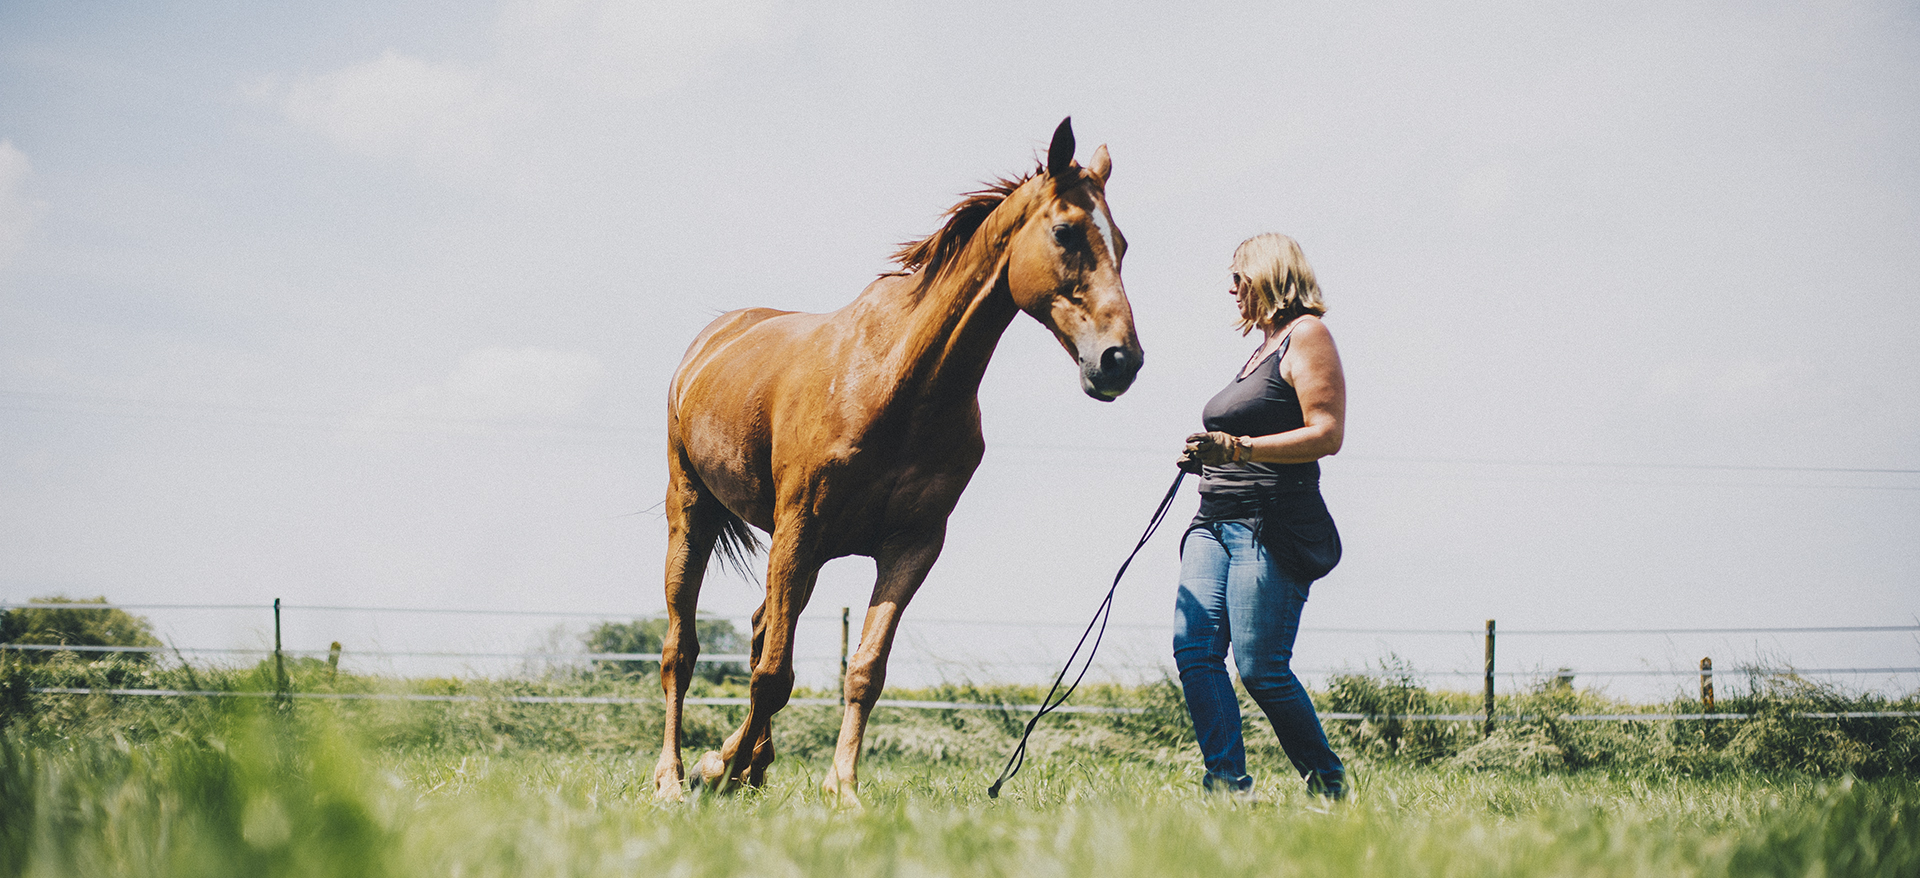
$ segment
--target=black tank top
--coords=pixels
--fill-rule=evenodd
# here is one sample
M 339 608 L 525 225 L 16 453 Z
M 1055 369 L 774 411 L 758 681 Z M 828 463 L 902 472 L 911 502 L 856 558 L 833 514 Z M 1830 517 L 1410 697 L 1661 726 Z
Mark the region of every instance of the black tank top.
M 1242 436 L 1265 436 L 1304 427 L 1304 417 L 1296 390 L 1280 374 L 1279 365 L 1290 345 L 1290 333 L 1278 349 L 1255 366 L 1245 377 L 1237 377 L 1204 405 L 1202 422 L 1206 430 Z M 1199 489 L 1201 497 L 1199 516 L 1204 519 L 1256 517 L 1263 501 L 1284 494 L 1318 491 L 1320 471 L 1318 461 L 1302 463 L 1231 463 L 1204 468 Z

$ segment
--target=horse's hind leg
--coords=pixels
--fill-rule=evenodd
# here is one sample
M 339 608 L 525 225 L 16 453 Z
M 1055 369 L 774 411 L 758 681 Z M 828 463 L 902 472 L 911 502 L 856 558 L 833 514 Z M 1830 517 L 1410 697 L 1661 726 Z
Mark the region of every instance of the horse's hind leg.
M 769 719 L 766 731 L 754 745 L 751 761 L 745 779 L 747 785 L 757 788 L 764 784 L 766 770 L 775 758 L 775 750 L 772 738 L 771 719 Z M 758 665 L 766 640 L 765 617 L 765 603 L 755 613 L 753 619 L 754 633 L 751 652 L 752 667 Z
M 753 746 L 751 760 L 744 774 L 739 780 L 747 786 L 758 788 L 764 784 L 766 770 L 776 755 L 771 736 L 771 720 L 769 720 L 766 731 Z M 725 789 L 726 764 L 719 751 L 707 751 L 694 767 L 694 783 L 716 789 Z M 766 605 L 764 601 L 752 614 L 752 633 L 748 668 L 758 667 L 766 640 Z
M 669 625 L 662 645 L 661 675 L 666 705 L 662 751 L 654 773 L 656 801 L 682 801 L 684 770 L 680 754 L 684 699 L 692 678 L 699 651 L 695 622 L 698 597 L 706 567 L 728 512 L 689 475 L 684 472 L 677 459 L 671 462 L 666 507 L 669 528 L 665 583 Z
M 714 760 L 720 776 L 706 779 L 719 781 L 722 791 L 741 783 L 752 785 L 763 779 L 766 764 L 772 760 L 771 719 L 789 700 L 794 683 L 793 637 L 799 614 L 811 596 L 820 564 L 804 535 L 804 522 L 795 521 L 776 527 L 770 551 L 766 598 L 756 630 L 758 644 L 750 685 L 750 697 L 746 718 L 718 752 L 702 758 L 703 775 Z

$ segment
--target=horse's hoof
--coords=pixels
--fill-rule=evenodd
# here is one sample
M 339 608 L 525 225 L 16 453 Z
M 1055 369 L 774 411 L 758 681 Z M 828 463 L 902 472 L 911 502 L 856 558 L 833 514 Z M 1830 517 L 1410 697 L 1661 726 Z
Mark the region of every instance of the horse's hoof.
M 821 785 L 822 794 L 834 805 L 844 810 L 855 811 L 864 811 L 864 805 L 858 796 L 855 783 L 842 781 L 834 768 L 829 767 Z
M 725 782 L 726 765 L 719 752 L 710 750 L 704 753 L 694 766 L 691 778 L 694 790 L 699 791 L 703 788 L 716 792 L 726 792 L 730 790 Z
M 676 761 L 658 766 L 654 777 L 655 787 L 653 798 L 656 803 L 685 802 L 684 784 L 680 765 Z

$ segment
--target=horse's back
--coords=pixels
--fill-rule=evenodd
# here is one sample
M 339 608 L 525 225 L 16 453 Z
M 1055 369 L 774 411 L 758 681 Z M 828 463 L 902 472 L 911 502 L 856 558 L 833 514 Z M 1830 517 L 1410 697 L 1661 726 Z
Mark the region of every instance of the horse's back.
M 672 384 L 675 403 L 682 397 L 684 387 L 711 364 L 729 371 L 729 382 L 745 380 L 739 370 L 812 361 L 836 373 L 850 368 L 849 359 L 872 359 L 874 346 L 888 347 L 890 333 L 872 325 L 865 313 L 874 302 L 900 295 L 900 287 L 911 281 L 891 273 L 874 279 L 848 307 L 824 314 L 756 307 L 730 311 L 716 318 L 696 336 L 683 357 Z
M 795 312 L 769 308 L 747 308 L 728 312 L 717 317 L 697 334 L 684 354 L 679 371 L 683 372 L 703 354 L 727 344 L 756 325 L 768 319 Z
M 769 308 L 747 308 L 726 313 L 717 318 L 701 331 L 689 346 L 677 368 L 671 387 L 671 401 L 674 411 L 680 409 L 691 385 L 709 368 L 717 366 L 737 379 L 741 370 L 756 365 L 745 361 L 759 359 L 771 346 L 766 339 L 751 338 L 768 320 L 789 316 L 809 316 L 800 313 Z

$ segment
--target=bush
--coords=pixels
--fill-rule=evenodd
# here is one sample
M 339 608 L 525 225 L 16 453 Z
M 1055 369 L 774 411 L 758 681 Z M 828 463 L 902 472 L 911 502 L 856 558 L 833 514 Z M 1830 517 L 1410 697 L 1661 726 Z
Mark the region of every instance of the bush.
M 88 609 L 45 607 L 26 607 L 0 612 L 0 643 L 30 645 L 158 647 L 163 645 L 153 634 L 150 623 L 145 619 L 116 608 Z M 44 604 L 107 603 L 107 598 L 73 599 L 62 596 L 32 598 L 29 603 Z M 27 662 L 46 662 L 61 653 L 48 650 L 7 650 L 18 654 Z M 142 652 L 118 653 L 128 661 L 150 662 L 153 654 Z M 91 658 L 103 655 L 98 653 L 81 653 Z
M 1403 758 L 1420 765 L 1449 758 L 1469 743 L 1470 728 L 1458 723 L 1405 720 L 1406 716 L 1450 712 L 1440 698 L 1423 686 L 1409 663 L 1391 655 L 1378 663 L 1378 673 L 1349 673 L 1332 676 L 1325 701 L 1330 712 L 1359 713 L 1367 717 L 1362 720 L 1333 720 L 1331 729 L 1346 739 L 1344 743 L 1358 754 L 1386 758 Z
M 1541 756 L 1534 769 L 1568 768 L 1573 769 L 1662 764 L 1666 757 L 1665 734 L 1671 723 L 1624 721 L 1568 721 L 1569 715 L 1630 714 L 1642 711 L 1640 707 L 1610 699 L 1597 692 L 1574 690 L 1561 676 L 1537 680 L 1523 692 L 1503 699 L 1499 713 L 1520 718 L 1500 721 L 1493 736 L 1534 742 L 1541 748 L 1552 748 L 1553 756 Z
M 1920 698 L 1893 700 L 1787 674 L 1749 672 L 1749 692 L 1729 692 L 1718 703 L 1719 712 L 1749 715 L 1745 719 L 1665 721 L 1571 721 L 1573 714 L 1700 713 L 1703 705 L 1687 699 L 1650 706 L 1623 703 L 1592 691 L 1576 691 L 1559 677 L 1544 678 L 1521 693 L 1500 697 L 1495 713 L 1507 717 L 1483 740 L 1478 722 L 1409 722 L 1406 715 L 1477 712 L 1476 696 L 1428 691 L 1409 666 L 1390 656 L 1375 672 L 1336 675 L 1323 699 L 1323 710 L 1364 714 L 1363 720 L 1330 720 L 1324 723 L 1337 749 L 1361 757 L 1423 764 L 1442 761 L 1467 769 L 1548 772 L 1594 769 L 1653 769 L 1701 776 L 1759 770 L 1870 778 L 1920 773 L 1920 717 L 1819 717 L 1823 714 L 1894 712 L 1920 710 Z
M 597 653 L 658 653 L 662 651 L 669 621 L 663 617 L 626 622 L 601 622 L 582 638 L 589 651 Z M 740 654 L 748 652 L 748 640 L 726 619 L 696 619 L 694 623 L 696 637 L 702 654 Z M 596 674 L 621 678 L 657 678 L 660 671 L 658 662 L 638 660 L 596 660 L 593 667 Z M 736 662 L 703 662 L 696 666 L 696 677 L 715 684 L 747 680 L 749 675 L 746 665 Z
M 1874 695 L 1849 692 L 1836 685 L 1808 680 L 1792 673 L 1765 673 L 1750 670 L 1748 692 L 1723 699 L 1718 707 L 1721 711 L 1751 714 L 1750 720 L 1712 723 L 1710 728 L 1688 730 L 1688 737 L 1697 746 L 1718 751 L 1724 761 L 1763 769 L 1803 771 L 1824 776 L 1854 775 L 1868 777 L 1920 772 L 1920 717 L 1815 717 L 1814 713 L 1891 712 L 1916 709 L 1915 698 L 1892 701 Z
M 1448 760 L 1451 765 L 1472 770 L 1503 770 L 1545 773 L 1568 767 L 1564 752 L 1541 728 L 1507 727 L 1498 729 L 1481 741 L 1461 751 Z

